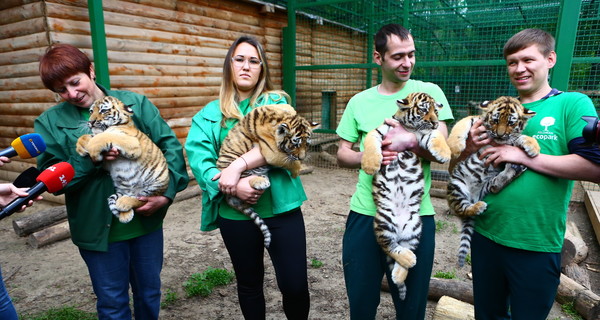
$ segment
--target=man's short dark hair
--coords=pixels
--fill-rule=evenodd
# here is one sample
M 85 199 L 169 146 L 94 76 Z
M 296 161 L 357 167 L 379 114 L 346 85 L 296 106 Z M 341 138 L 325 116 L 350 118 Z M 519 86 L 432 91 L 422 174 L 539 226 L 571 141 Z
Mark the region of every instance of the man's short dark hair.
M 555 50 L 555 38 L 547 32 L 540 29 L 525 29 L 512 36 L 505 44 L 503 50 L 503 55 L 505 59 L 509 55 L 513 54 L 532 45 L 537 45 L 544 57 L 548 57 L 551 52 Z
M 387 49 L 387 44 L 389 36 L 395 35 L 403 41 L 408 40 L 411 35 L 409 30 L 398 24 L 388 24 L 381 27 L 375 36 L 375 50 L 383 57 Z

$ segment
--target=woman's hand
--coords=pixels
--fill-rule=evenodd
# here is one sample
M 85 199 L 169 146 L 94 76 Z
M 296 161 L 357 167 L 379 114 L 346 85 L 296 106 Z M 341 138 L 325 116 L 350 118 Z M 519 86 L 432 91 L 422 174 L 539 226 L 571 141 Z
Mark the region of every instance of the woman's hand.
M 212 178 L 213 181 L 219 179 L 218 187 L 220 191 L 230 195 L 235 195 L 240 177 L 242 172 L 247 169 L 246 162 L 240 157 L 234 161 L 226 168 Z
M 28 196 L 27 189 L 25 188 L 18 188 L 9 182 L 4 184 L 0 184 L 0 208 L 5 206 L 15 199 L 19 197 L 24 197 Z M 29 201 L 26 205 L 22 206 L 19 210 L 19 212 L 25 210 L 26 207 L 32 206 L 34 201 L 38 201 L 43 199 L 40 195 L 34 199 Z
M 240 199 L 245 202 L 251 204 L 256 204 L 261 195 L 264 193 L 264 190 L 257 190 L 251 187 L 249 181 L 257 176 L 251 176 L 240 179 L 236 189 L 237 191 L 235 195 Z

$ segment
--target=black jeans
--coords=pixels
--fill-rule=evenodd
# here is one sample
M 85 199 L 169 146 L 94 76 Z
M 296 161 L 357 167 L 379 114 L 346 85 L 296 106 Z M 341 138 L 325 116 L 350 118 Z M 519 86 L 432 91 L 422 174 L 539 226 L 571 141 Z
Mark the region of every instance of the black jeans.
M 277 283 L 283 298 L 283 309 L 288 319 L 308 319 L 310 304 L 307 275 L 306 236 L 304 222 L 301 210 L 297 209 L 288 213 L 265 219 L 267 225 L 272 235 L 272 240 L 268 252 L 274 267 Z M 219 225 L 221 234 L 232 261 L 236 277 L 239 302 L 245 320 L 265 319 L 265 301 L 263 289 L 264 271 L 264 254 L 263 237 L 258 227 L 250 220 L 239 221 L 226 219 L 219 217 Z

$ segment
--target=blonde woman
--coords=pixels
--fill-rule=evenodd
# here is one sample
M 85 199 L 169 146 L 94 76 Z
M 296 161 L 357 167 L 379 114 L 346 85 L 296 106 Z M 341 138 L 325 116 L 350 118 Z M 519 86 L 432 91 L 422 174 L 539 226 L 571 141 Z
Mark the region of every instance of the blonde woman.
M 252 204 L 272 232 L 272 243 L 268 249 L 275 271 L 278 285 L 283 297 L 283 309 L 288 319 L 307 319 L 309 311 L 309 296 L 307 276 L 305 227 L 300 207 L 306 196 L 299 178 L 292 178 L 287 170 L 275 168 L 269 172 L 272 187 L 262 192 L 253 189 L 248 182 L 252 177 L 240 178 L 240 174 L 247 168 L 252 168 L 267 164 L 256 147 L 236 160 L 221 172 L 215 167 L 222 142 L 232 127 L 245 115 L 253 109 L 261 105 L 287 103 L 287 96 L 283 91 L 273 90 L 264 48 L 254 37 L 242 36 L 235 41 L 228 50 L 223 67 L 223 76 L 219 99 L 211 102 L 194 116 L 185 147 L 191 168 L 202 190 L 202 207 L 201 230 L 208 231 L 219 228 L 233 265 L 236 276 L 239 302 L 244 319 L 265 319 L 266 315 L 263 289 L 264 269 L 264 250 L 262 234 L 253 222 L 243 214 L 228 206 L 224 200 L 224 194 L 230 194 Z

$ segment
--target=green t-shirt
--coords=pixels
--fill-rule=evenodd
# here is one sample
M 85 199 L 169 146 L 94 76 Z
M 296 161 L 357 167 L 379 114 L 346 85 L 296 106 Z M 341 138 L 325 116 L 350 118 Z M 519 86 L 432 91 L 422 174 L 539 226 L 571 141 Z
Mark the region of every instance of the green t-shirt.
M 561 252 L 566 224 L 567 213 L 573 185 L 573 181 L 540 174 L 532 170 L 526 170 L 523 174 L 505 188 L 500 193 L 487 195 L 483 200 L 488 204 L 487 209 L 481 216 L 476 217 L 476 231 L 486 237 L 504 246 L 539 252 Z M 596 116 L 596 111 L 590 99 L 583 94 L 570 92 L 523 105 L 529 109 L 535 111 L 536 115 L 528 121 L 523 133 L 536 139 L 541 146 L 541 153 L 551 155 L 569 155 L 568 144 L 573 138 L 581 137 L 585 121 L 580 118 L 584 116 Z
M 383 95 L 379 93 L 376 86 L 356 94 L 348 103 L 337 129 L 337 134 L 343 139 L 353 143 L 360 142 L 360 151 L 364 150 L 364 137 L 372 130 L 383 124 L 384 119 L 392 117 L 398 109 L 396 101 L 405 97 L 414 92 L 424 92 L 429 94 L 439 103 L 444 104 L 439 113 L 439 119 L 443 121 L 453 119 L 451 110 L 443 92 L 436 84 L 414 80 L 409 80 L 402 90 L 392 95 Z M 376 208 L 372 195 L 372 176 L 367 174 L 361 168 L 356 189 L 350 201 L 350 210 L 366 215 L 375 216 Z M 430 161 L 421 159 L 425 184 L 425 188 L 420 209 L 420 215 L 435 215 L 429 192 L 431 185 Z

